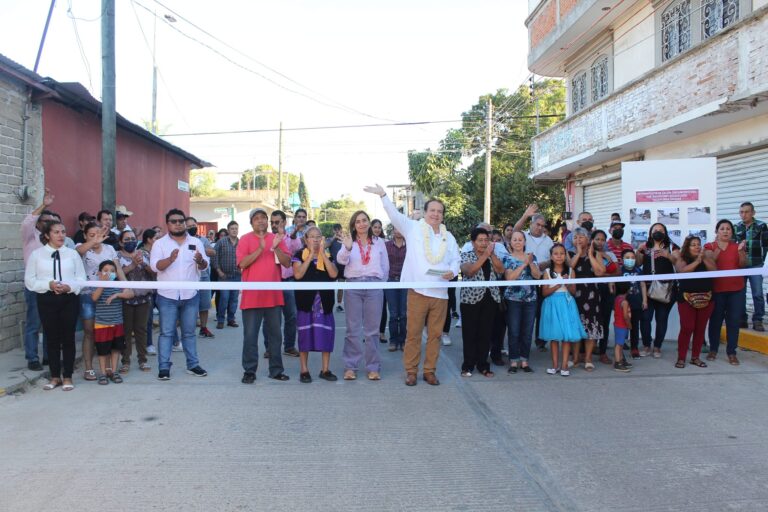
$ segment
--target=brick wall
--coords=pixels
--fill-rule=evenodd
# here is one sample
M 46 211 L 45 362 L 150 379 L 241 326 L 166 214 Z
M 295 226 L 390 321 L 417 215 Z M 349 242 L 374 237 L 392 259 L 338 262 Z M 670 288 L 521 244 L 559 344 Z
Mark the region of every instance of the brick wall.
M 587 151 L 603 148 L 614 140 L 657 125 L 718 99 L 736 95 L 741 91 L 768 91 L 768 68 L 766 56 L 768 45 L 768 14 L 763 13 L 700 45 L 615 92 L 604 100 L 556 125 L 532 140 L 536 171 Z
M 556 25 L 556 0 L 551 0 L 541 8 L 536 16 L 530 23 L 529 28 L 530 48 L 535 48 L 545 37 L 551 33 Z
M 561 20 L 570 13 L 574 6 L 577 4 L 579 0 L 560 0 L 559 5 L 559 15 Z
M 21 334 L 25 313 L 23 282 L 24 268 L 19 229 L 22 218 L 41 200 L 42 194 L 42 161 L 41 116 L 38 108 L 31 108 L 29 112 L 30 118 L 27 123 L 28 142 L 27 151 L 27 171 L 26 184 L 34 188 L 31 198 L 23 203 L 16 194 L 22 183 L 22 119 L 26 94 L 26 87 L 0 74 L 0 353 L 21 345 Z

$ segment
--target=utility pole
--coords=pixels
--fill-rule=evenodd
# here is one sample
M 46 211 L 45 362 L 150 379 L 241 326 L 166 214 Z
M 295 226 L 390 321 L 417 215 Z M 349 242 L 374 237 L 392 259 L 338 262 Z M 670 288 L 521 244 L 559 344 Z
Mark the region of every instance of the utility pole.
M 116 133 L 116 95 L 115 72 L 115 0 L 102 0 L 101 36 L 102 48 L 102 194 L 102 208 L 114 212 L 116 199 L 115 171 Z
M 282 126 L 282 122 L 280 122 L 279 129 L 279 149 L 278 172 L 278 207 L 282 209 L 282 160 L 283 156 L 282 141 L 283 135 Z
M 536 126 L 536 134 L 538 135 L 540 132 L 540 125 L 539 102 L 538 97 L 536 93 L 535 87 L 534 76 L 532 75 L 529 80 L 530 81 L 529 88 L 530 95 L 533 100 L 535 104 Z
M 152 59 L 153 70 L 152 81 L 152 101 L 151 124 L 150 130 L 153 134 L 157 135 L 157 120 L 156 116 L 157 112 L 157 74 L 156 51 L 156 31 L 157 19 L 156 14 L 153 17 L 153 36 Z
M 486 123 L 487 121 L 487 130 L 485 170 L 484 201 L 483 219 L 485 223 L 490 223 L 491 215 L 491 170 L 492 148 L 492 133 L 493 109 L 492 98 L 488 98 L 488 102 Z

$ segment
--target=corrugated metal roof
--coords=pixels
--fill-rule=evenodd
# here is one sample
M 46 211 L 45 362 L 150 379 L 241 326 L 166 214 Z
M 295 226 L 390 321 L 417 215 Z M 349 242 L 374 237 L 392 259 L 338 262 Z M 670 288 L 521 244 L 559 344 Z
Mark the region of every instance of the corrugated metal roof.
M 102 104 L 80 83 L 65 83 L 59 82 L 49 77 L 45 78 L 4 56 L 0 53 L 0 73 L 4 73 L 18 80 L 23 82 L 51 100 L 60 102 L 69 107 L 78 110 L 86 110 L 100 116 Z M 156 144 L 188 161 L 199 168 L 212 167 L 212 164 L 166 141 L 117 113 L 117 126 L 155 144 Z

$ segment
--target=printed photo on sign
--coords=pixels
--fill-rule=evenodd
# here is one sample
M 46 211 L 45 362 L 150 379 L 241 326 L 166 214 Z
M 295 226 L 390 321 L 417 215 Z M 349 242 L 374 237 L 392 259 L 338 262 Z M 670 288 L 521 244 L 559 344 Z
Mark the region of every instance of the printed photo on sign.
M 635 208 L 631 208 L 630 211 L 630 224 L 641 224 L 650 225 L 651 221 L 651 212 L 649 209 Z
M 667 225 L 673 225 L 680 224 L 680 215 L 679 208 L 663 208 L 657 210 L 658 217 L 656 221 Z
M 682 234 L 681 230 L 677 229 L 678 230 L 670 230 L 669 229 L 668 234 L 672 242 L 679 247 L 682 247 Z
M 711 224 L 711 211 L 710 207 L 692 207 L 688 209 L 688 224 Z
M 690 236 L 695 236 L 700 238 L 701 240 L 701 244 L 703 245 L 707 243 L 707 231 L 705 230 L 690 230 L 689 233 Z
M 635 230 L 634 228 L 631 232 L 631 244 L 635 250 L 637 249 L 648 240 L 648 230 Z

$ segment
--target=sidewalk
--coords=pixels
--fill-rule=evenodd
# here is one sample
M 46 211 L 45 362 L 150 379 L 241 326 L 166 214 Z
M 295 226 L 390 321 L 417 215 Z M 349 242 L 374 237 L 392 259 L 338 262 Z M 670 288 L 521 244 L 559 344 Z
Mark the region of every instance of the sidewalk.
M 0 353 L 0 398 L 4 396 L 24 392 L 31 386 L 35 384 L 41 379 L 48 379 L 50 374 L 47 366 L 41 371 L 33 371 L 28 369 L 23 348 L 16 348 L 8 352 Z M 75 367 L 81 362 L 82 331 L 76 333 L 76 351 Z M 40 342 L 38 354 L 42 357 L 42 344 Z

